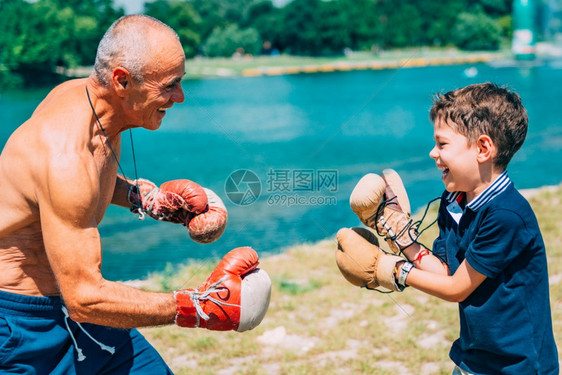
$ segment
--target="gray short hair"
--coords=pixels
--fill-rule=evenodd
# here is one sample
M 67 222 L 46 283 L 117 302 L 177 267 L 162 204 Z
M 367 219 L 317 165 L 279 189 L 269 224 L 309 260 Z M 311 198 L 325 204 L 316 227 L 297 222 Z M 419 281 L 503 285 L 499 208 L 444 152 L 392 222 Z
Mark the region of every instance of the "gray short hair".
M 116 67 L 120 66 L 128 70 L 132 78 L 138 83 L 142 83 L 144 79 L 143 73 L 143 69 L 153 56 L 150 56 L 151 46 L 150 34 L 156 30 L 172 32 L 179 41 L 177 33 L 167 25 L 156 19 L 145 15 L 128 15 L 120 18 L 113 23 L 108 29 L 99 43 L 95 61 L 93 74 L 102 86 L 108 86 L 111 74 Z

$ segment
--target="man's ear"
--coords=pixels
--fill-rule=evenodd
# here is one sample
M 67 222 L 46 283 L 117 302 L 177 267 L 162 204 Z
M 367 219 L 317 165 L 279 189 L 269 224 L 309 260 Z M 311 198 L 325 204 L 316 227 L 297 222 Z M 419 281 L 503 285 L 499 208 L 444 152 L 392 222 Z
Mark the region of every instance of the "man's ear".
M 477 158 L 478 162 L 482 163 L 486 161 L 491 160 L 496 156 L 497 150 L 495 145 L 491 138 L 487 135 L 481 135 L 476 142 L 477 150 L 478 150 L 477 154 Z
M 120 67 L 114 69 L 112 76 L 112 82 L 114 89 L 118 96 L 125 97 L 127 88 L 130 87 L 131 77 L 127 69 Z

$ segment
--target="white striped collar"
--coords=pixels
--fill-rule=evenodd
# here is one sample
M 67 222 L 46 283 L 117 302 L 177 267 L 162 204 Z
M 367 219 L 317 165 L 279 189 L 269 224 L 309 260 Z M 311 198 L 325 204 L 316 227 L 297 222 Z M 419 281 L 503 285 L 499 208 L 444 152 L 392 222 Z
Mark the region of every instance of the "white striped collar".
M 482 206 L 503 192 L 510 185 L 511 181 L 507 174 L 507 170 L 504 170 L 497 179 L 480 194 L 465 206 L 475 212 L 479 210 Z M 458 199 L 459 195 L 464 194 L 464 192 L 450 192 L 446 198 L 447 202 L 450 203 Z

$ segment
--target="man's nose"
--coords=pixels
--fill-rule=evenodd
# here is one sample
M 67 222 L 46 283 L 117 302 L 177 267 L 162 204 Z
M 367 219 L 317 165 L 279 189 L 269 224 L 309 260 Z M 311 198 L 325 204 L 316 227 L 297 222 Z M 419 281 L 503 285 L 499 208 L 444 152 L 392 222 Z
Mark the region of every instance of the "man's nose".
M 176 86 L 179 87 L 175 90 L 171 98 L 172 101 L 176 103 L 182 103 L 185 101 L 185 97 L 181 83 Z

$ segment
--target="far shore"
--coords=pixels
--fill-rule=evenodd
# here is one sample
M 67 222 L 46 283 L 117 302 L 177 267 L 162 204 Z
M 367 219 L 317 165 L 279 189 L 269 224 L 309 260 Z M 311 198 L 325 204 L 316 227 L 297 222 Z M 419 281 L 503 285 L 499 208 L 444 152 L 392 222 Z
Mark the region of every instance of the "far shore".
M 512 59 L 511 53 L 505 50 L 497 51 L 461 51 L 454 48 L 438 48 L 421 47 L 397 50 L 383 51 L 375 53 L 369 52 L 349 52 L 344 55 L 328 57 L 318 57 L 283 55 L 269 56 L 254 56 L 250 55 L 234 56 L 230 58 L 220 58 L 197 57 L 186 60 L 186 79 L 192 79 L 226 77 L 249 77 L 263 75 L 269 76 L 274 75 L 315 73 L 356 70 L 374 70 L 437 65 L 466 64 L 486 63 L 493 61 Z M 71 78 L 86 77 L 92 72 L 92 66 L 65 69 L 60 67 L 57 72 Z
M 218 57 L 212 58 L 199 56 L 186 60 L 186 79 L 269 76 L 295 74 L 325 73 L 343 71 L 392 69 L 444 65 L 489 63 L 498 66 L 512 66 L 517 65 L 532 66 L 549 60 L 562 58 L 562 46 L 550 43 L 538 43 L 537 48 L 537 58 L 533 61 L 517 61 L 509 49 L 503 49 L 496 51 L 464 51 L 448 47 L 415 47 L 393 50 L 385 50 L 374 52 L 366 52 L 348 51 L 344 54 L 339 56 L 316 57 L 287 55 L 283 54 L 271 56 L 257 55 L 237 55 L 230 57 Z M 61 67 L 56 72 L 70 78 L 87 77 L 92 71 L 92 66 L 86 66 L 66 69 Z

